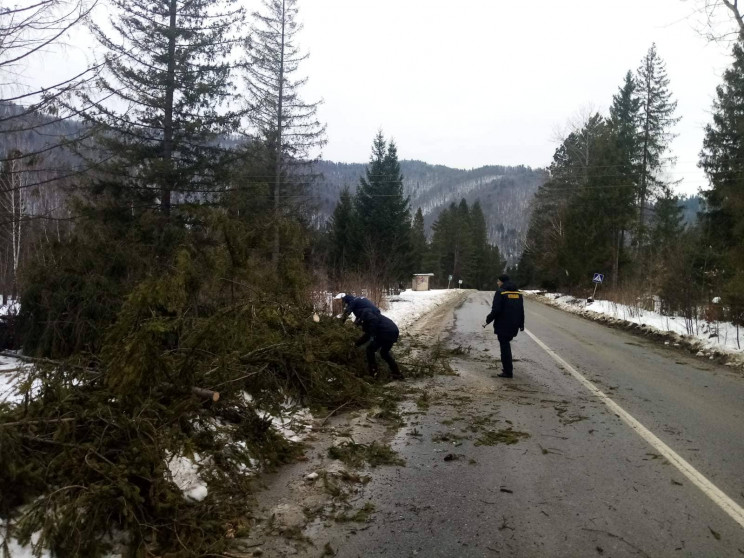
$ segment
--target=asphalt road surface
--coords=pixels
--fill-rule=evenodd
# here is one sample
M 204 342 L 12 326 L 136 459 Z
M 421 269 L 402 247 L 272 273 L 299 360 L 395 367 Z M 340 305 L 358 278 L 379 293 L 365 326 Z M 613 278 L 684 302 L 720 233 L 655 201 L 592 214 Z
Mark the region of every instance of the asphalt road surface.
M 442 557 L 543 556 L 744 557 L 744 375 L 651 342 L 532 301 L 526 300 L 526 332 L 512 342 L 515 379 L 495 378 L 500 371 L 498 345 L 491 328 L 481 328 L 493 293 L 474 293 L 455 313 L 448 344 L 456 348 L 452 363 L 457 374 L 420 381 L 421 395 L 404 408 L 407 425 L 393 438 L 392 446 L 406 461 L 406 467 L 377 468 L 363 495 L 374 508 L 373 521 L 332 541 L 331 546 L 339 557 L 408 556 Z

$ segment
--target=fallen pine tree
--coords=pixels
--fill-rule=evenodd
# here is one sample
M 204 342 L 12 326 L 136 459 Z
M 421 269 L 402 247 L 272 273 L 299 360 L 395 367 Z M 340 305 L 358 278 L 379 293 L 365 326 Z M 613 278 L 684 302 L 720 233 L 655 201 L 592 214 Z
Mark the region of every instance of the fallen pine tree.
M 363 352 L 353 346 L 359 332 L 350 324 L 326 316 L 313 321 L 300 241 L 279 272 L 271 269 L 260 249 L 261 227 L 228 219 L 223 212 L 201 210 L 188 227 L 173 231 L 158 217 L 144 214 L 135 228 L 128 209 L 98 221 L 90 231 L 82 221 L 74 238 L 37 257 L 25 274 L 22 313 L 28 346 L 37 358 L 22 373 L 22 403 L 0 405 L 0 548 L 7 552 L 9 538 L 32 544 L 37 554 L 48 548 L 60 556 L 100 556 L 112 549 L 129 557 L 223 555 L 249 529 L 251 484 L 256 474 L 292 459 L 304 450 L 274 427 L 274 418 L 292 413 L 292 406 L 310 408 L 317 417 L 374 405 L 394 405 L 379 379 L 367 378 Z M 410 363 L 409 375 L 432 373 L 435 367 L 425 360 Z M 101 222 L 111 223 L 110 230 L 100 228 Z
M 216 285 L 208 280 L 195 289 L 185 279 L 193 263 L 183 254 L 179 266 L 168 276 L 146 279 L 130 294 L 107 333 L 99 354 L 78 353 L 67 359 L 38 361 L 25 374 L 22 404 L 0 404 L 0 517 L 7 521 L 5 534 L 26 543 L 33 539 L 36 551 L 47 548 L 62 556 L 98 556 L 114 548 L 125 549 L 127 556 L 198 556 L 221 553 L 231 545 L 231 538 L 245 533 L 250 502 L 250 482 L 256 472 L 284 463 L 303 450 L 272 427 L 272 417 L 287 412 L 288 401 L 314 409 L 322 416 L 339 407 L 350 409 L 373 404 L 381 393 L 379 385 L 364 378 L 363 353 L 352 345 L 358 334 L 355 328 L 327 316 L 314 322 L 311 307 L 279 302 L 253 289 L 232 289 L 229 297 L 203 296 Z M 201 498 L 186 497 L 169 466 L 179 457 L 193 462 L 207 490 Z M 210 303 L 197 308 L 200 295 Z

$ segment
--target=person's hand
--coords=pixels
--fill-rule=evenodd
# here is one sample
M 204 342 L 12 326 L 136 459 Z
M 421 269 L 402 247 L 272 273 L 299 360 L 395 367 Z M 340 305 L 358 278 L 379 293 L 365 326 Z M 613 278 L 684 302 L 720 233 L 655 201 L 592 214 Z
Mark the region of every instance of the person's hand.
M 520 331 L 524 332 L 524 326 L 522 326 L 521 328 L 520 326 Z

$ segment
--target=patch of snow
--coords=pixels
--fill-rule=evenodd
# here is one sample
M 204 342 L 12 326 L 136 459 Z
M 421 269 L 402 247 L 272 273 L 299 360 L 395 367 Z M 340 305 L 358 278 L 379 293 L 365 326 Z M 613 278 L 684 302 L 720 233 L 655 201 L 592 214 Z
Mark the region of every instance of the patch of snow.
M 23 396 L 19 393 L 18 386 L 25 378 L 25 372 L 31 368 L 31 365 L 18 359 L 5 356 L 0 357 L 0 403 L 8 403 L 17 404 L 22 402 Z
M 414 291 L 409 288 L 397 295 L 387 299 L 389 308 L 381 313 L 393 321 L 402 332 L 421 317 L 452 298 L 453 298 L 463 291 L 456 289 L 435 289 L 427 291 Z
M 525 290 L 526 293 L 538 294 L 552 301 L 552 303 L 570 312 L 599 315 L 641 326 L 643 329 L 671 335 L 673 339 L 683 340 L 697 348 L 697 356 L 712 357 L 711 352 L 721 353 L 739 359 L 744 358 L 744 329 L 728 322 L 720 322 L 695 319 L 687 319 L 681 316 L 667 316 L 655 311 L 649 311 L 637 306 L 629 306 L 606 300 L 594 300 L 590 303 L 584 300 L 558 293 L 545 293 Z M 674 341 L 673 346 L 679 346 L 680 342 Z
M 199 465 L 202 461 L 201 457 L 197 453 L 193 453 L 193 459 L 185 456 L 173 456 L 166 460 L 173 481 L 176 485 L 183 493 L 185 498 L 197 501 L 202 501 L 208 494 L 208 489 L 206 484 L 199 475 Z
M 14 299 L 9 301 L 5 304 L 0 304 L 0 315 L 10 315 L 17 316 L 20 310 L 20 302 Z
M 35 558 L 32 548 L 32 544 L 38 543 L 40 533 L 34 533 L 31 538 L 31 542 L 27 545 L 21 545 L 16 539 L 11 538 L 6 541 L 8 545 L 8 550 L 10 558 Z M 2 548 L 2 544 L 6 531 L 6 524 L 2 521 L 0 521 L 0 548 Z M 40 552 L 40 558 L 51 558 L 51 552 L 45 549 Z
M 305 439 L 312 429 L 312 425 L 314 418 L 309 409 L 305 408 L 297 409 L 290 400 L 284 406 L 286 413 L 283 412 L 280 416 L 267 415 L 273 425 L 279 432 L 284 437 L 292 442 L 300 442 Z

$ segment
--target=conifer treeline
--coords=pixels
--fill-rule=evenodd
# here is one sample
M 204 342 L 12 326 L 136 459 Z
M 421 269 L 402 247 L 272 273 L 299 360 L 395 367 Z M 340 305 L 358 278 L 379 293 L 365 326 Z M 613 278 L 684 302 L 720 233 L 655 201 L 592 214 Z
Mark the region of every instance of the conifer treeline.
M 392 140 L 387 145 L 381 131 L 374 140 L 371 159 L 354 198 L 347 187 L 342 192 L 328 227 L 328 265 L 336 281 L 340 284 L 348 274 L 358 274 L 379 285 L 408 284 L 413 273 L 434 273 L 433 284 L 441 286 L 462 284 L 463 288 L 494 289 L 496 278 L 503 268 L 498 248 L 488 243 L 485 217 L 477 200 L 470 208 L 465 200 L 444 210 L 433 225 L 431 243 L 427 240 L 422 212 L 419 207 L 411 222 L 409 199 L 403 195 L 402 177 L 395 144 Z
M 569 134 L 555 152 L 547 181 L 536 193 L 526 246 L 515 274 L 521 284 L 554 289 L 588 291 L 594 273 L 604 273 L 606 282 L 614 289 L 629 290 L 641 297 L 659 296 L 664 311 L 682 314 L 691 320 L 700 317 L 732 320 L 736 324 L 744 323 L 744 119 L 744 37 L 740 36 L 733 48 L 733 65 L 725 73 L 713 104 L 713 122 L 706 126 L 700 164 L 708 176 L 710 188 L 702 191 L 704 202 L 696 225 L 683 225 L 683 208 L 669 181 L 665 180 L 666 154 L 677 118 L 663 62 L 652 45 L 635 74 L 628 72 L 612 103 L 608 115 L 593 114 Z
M 549 178 L 536 194 L 525 250 L 519 264 L 520 282 L 553 288 L 569 288 L 591 283 L 592 273 L 603 273 L 612 286 L 635 281 L 647 284 L 652 278 L 658 286 L 664 283 L 668 260 L 676 256 L 670 252 L 682 231 L 682 208 L 672 190 L 672 184 L 664 179 L 665 155 L 672 137 L 676 104 L 672 99 L 664 63 L 652 45 L 635 74 L 628 72 L 611 105 L 609 115 L 592 114 L 570 132 L 556 151 L 549 169 Z

